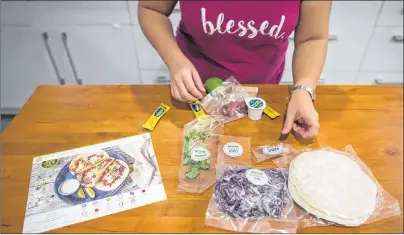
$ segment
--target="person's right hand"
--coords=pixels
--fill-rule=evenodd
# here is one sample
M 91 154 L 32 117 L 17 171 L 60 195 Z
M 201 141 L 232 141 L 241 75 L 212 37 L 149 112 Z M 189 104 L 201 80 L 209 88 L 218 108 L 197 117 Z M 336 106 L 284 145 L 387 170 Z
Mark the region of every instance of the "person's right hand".
M 185 102 L 190 102 L 198 100 L 203 98 L 203 92 L 206 92 L 203 84 L 196 69 L 193 65 L 188 59 L 184 57 L 180 60 L 174 66 L 170 68 L 171 78 L 171 93 L 174 98 L 180 101 Z

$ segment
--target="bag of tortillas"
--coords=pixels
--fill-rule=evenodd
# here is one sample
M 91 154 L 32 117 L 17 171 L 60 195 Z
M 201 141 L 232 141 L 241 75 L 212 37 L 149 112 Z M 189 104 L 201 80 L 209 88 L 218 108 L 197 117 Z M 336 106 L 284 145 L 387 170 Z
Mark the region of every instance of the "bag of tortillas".
M 282 156 L 273 160 L 278 167 L 289 169 L 288 182 L 288 186 L 289 192 L 297 206 L 296 210 L 298 222 L 298 228 L 310 227 L 314 226 L 339 225 L 353 227 L 374 222 L 386 218 L 399 215 L 401 213 L 398 201 L 381 187 L 369 168 L 360 160 L 350 145 L 348 145 L 344 152 L 335 150 L 330 148 L 325 148 L 314 150 L 308 149 Z

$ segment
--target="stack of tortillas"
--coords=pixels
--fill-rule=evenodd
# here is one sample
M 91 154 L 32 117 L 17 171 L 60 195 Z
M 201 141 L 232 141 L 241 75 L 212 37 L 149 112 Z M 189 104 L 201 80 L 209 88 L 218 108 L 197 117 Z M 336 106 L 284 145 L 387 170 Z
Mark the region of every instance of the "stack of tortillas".
M 294 201 L 308 212 L 320 218 L 339 224 L 347 226 L 357 226 L 366 222 L 371 215 L 376 205 L 377 191 L 377 185 L 373 181 L 360 167 L 355 161 L 342 153 L 325 150 L 314 150 L 316 151 L 305 152 L 296 157 L 292 162 L 289 169 L 289 174 L 288 187 L 291 195 Z

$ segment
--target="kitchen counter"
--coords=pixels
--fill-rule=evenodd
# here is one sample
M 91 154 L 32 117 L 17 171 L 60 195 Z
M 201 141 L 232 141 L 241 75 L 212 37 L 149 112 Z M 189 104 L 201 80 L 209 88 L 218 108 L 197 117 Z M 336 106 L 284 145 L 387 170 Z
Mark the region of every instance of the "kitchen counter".
M 142 125 L 154 111 L 160 103 L 171 104 L 169 86 L 40 86 L 7 128 L 2 135 L 1 210 L 1 233 L 18 233 L 22 232 L 32 161 L 36 156 L 102 142 L 143 133 Z M 370 167 L 380 184 L 393 196 L 398 199 L 402 212 L 403 194 L 403 86 L 320 86 L 317 90 L 318 98 L 315 105 L 320 117 L 321 130 L 314 140 L 298 141 L 291 135 L 284 140 L 298 149 L 309 147 L 331 147 L 342 150 L 347 144 L 351 144 L 360 158 Z M 172 108 L 162 119 L 151 135 L 168 199 L 165 201 L 54 230 L 49 232 L 66 233 L 164 233 L 223 233 L 229 232 L 204 226 L 204 217 L 213 189 L 212 187 L 202 195 L 181 194 L 176 191 L 181 153 L 183 126 L 194 118 L 192 111 Z M 252 147 L 278 141 L 283 121 L 282 117 L 272 120 L 265 116 L 259 121 L 252 121 L 247 118 L 225 125 L 225 135 L 231 135 L 252 137 Z M 299 229 L 298 233 L 403 233 L 403 215 L 355 228 L 321 227 Z M 282 114 L 285 113 L 288 94 L 288 86 L 259 85 L 259 96 L 265 99 L 270 106 Z M 259 166 L 275 166 L 270 161 Z

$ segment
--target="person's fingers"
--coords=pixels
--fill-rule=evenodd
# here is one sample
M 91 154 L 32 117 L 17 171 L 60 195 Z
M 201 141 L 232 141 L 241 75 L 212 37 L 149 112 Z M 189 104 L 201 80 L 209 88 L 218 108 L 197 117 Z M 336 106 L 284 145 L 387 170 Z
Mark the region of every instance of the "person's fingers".
M 192 95 L 193 96 L 199 99 L 202 99 L 203 98 L 202 94 L 195 85 L 197 84 L 195 84 L 193 79 L 185 79 L 185 84 L 187 89 Z
M 175 82 L 171 87 L 172 87 L 171 90 L 172 92 L 172 96 L 176 99 L 180 101 L 184 102 L 184 101 L 181 96 L 176 85 L 175 86 Z
M 190 94 L 185 85 L 183 81 L 184 80 L 177 80 L 176 83 L 176 85 L 178 89 L 179 93 L 184 101 L 196 101 L 197 99 L 193 96 Z
M 298 135 L 302 137 L 304 136 L 305 132 L 304 128 L 295 123 L 293 123 L 293 131 Z
M 283 131 L 282 129 L 282 134 L 288 134 L 292 129 L 294 121 L 295 113 L 295 111 L 288 111 L 287 114 L 285 121 Z
M 198 72 L 196 70 L 192 70 L 192 75 L 194 83 L 199 91 L 201 92 L 205 92 L 206 91 L 201 79 Z

